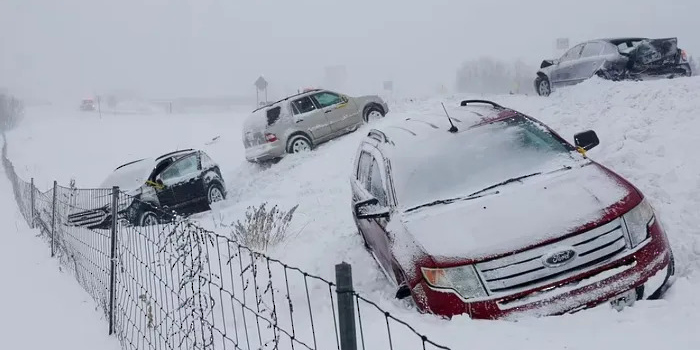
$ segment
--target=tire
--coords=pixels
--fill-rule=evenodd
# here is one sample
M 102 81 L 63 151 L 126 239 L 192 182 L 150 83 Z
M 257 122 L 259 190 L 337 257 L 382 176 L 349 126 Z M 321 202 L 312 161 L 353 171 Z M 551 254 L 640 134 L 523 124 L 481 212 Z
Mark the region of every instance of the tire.
M 671 277 L 675 275 L 675 260 L 673 255 L 671 255 L 670 260 L 668 267 L 668 272 L 666 277 L 663 283 L 660 288 L 650 295 L 647 299 L 652 300 L 656 300 L 661 299 L 670 286 L 670 281 Z
M 160 223 L 158 218 L 156 214 L 152 211 L 146 210 L 139 215 L 137 222 L 137 226 L 151 226 L 156 225 Z
M 543 96 L 546 97 L 550 95 L 551 93 L 551 87 L 549 79 L 545 76 L 538 76 L 535 81 L 535 85 L 536 91 L 539 96 Z
M 212 183 L 207 190 L 207 201 L 210 206 L 214 203 L 217 202 L 225 200 L 225 191 L 221 185 L 217 183 Z
M 295 135 L 288 140 L 287 147 L 287 153 L 291 154 L 308 152 L 312 150 L 312 144 L 310 140 L 306 136 L 302 135 Z
M 370 119 L 377 119 L 382 118 L 386 115 L 385 114 L 381 109 L 381 108 L 372 105 L 367 107 L 366 107 L 363 112 L 363 119 L 365 123 L 369 123 Z

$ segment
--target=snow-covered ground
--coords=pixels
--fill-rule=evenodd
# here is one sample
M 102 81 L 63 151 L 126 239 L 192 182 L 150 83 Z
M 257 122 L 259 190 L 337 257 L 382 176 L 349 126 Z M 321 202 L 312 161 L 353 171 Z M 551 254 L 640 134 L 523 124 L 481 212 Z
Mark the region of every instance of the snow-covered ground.
M 575 132 L 594 128 L 601 140 L 601 145 L 589 152 L 590 156 L 627 178 L 645 193 L 662 217 L 676 257 L 678 279 L 663 301 L 640 301 L 632 308 L 617 312 L 606 305 L 572 315 L 517 321 L 477 321 L 458 316 L 449 321 L 418 313 L 392 298 L 394 292 L 362 245 L 351 216 L 349 177 L 356 148 L 369 127 L 323 145 L 311 153 L 287 158 L 265 171 L 244 161 L 240 127 L 248 111 L 244 109 L 227 114 L 141 114 L 101 115 L 39 107 L 28 109 L 26 120 L 8 135 L 9 155 L 23 178 L 34 177 L 40 190 L 48 188 L 54 179 L 65 184 L 73 177 L 79 187 L 97 186 L 113 168 L 125 162 L 175 149 L 192 147 L 204 149 L 221 165 L 229 191 L 229 198 L 212 212 L 196 215 L 201 225 L 225 234 L 230 230 L 226 226 L 243 217 L 247 207 L 266 201 L 286 209 L 299 204 L 291 229 L 298 233 L 283 245 L 271 249 L 268 254 L 311 273 L 332 279 L 336 262 L 347 261 L 353 265 L 355 287 L 362 294 L 411 324 L 437 342 L 455 349 L 469 348 L 508 349 L 519 347 L 545 349 L 563 349 L 617 348 L 654 349 L 670 346 L 676 349 L 699 349 L 700 343 L 697 327 L 700 321 L 700 168 L 694 148 L 700 141 L 700 98 L 700 76 L 686 79 L 615 83 L 594 79 L 574 87 L 560 90 L 548 98 L 518 95 L 482 96 L 540 119 L 571 141 Z M 450 96 L 441 98 L 407 100 L 391 105 L 391 113 L 378 124 L 429 111 L 442 111 L 440 103 L 453 104 L 468 96 Z
M 71 275 L 59 271 L 58 260 L 50 258 L 50 250 L 43 240 L 35 236 L 37 232 L 30 229 L 19 212 L 12 193 L 11 185 L 1 168 L 0 193 L 5 193 L 0 198 L 0 219 L 2 223 L 0 251 L 0 274 L 4 282 L 0 291 L 0 337 L 3 349 L 64 349 L 87 350 L 97 349 L 112 350 L 121 349 L 117 338 L 107 336 L 107 323 L 101 311 L 95 308 L 95 304 L 88 293 L 84 291 Z

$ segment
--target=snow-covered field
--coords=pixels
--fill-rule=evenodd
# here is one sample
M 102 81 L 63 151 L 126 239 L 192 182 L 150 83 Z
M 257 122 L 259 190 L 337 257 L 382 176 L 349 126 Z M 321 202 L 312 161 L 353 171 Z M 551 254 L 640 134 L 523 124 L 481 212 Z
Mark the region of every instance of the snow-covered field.
M 394 292 L 362 245 L 351 216 L 349 175 L 357 145 L 370 126 L 323 145 L 310 154 L 288 157 L 268 170 L 262 170 L 244 161 L 240 127 L 248 112 L 246 108 L 227 114 L 103 114 L 101 118 L 96 114 L 42 107 L 28 109 L 26 118 L 19 127 L 8 134 L 9 154 L 19 174 L 27 179 L 33 176 L 39 189 L 48 189 L 54 179 L 65 185 L 73 177 L 78 187 L 95 187 L 115 167 L 128 161 L 173 150 L 192 147 L 206 150 L 222 167 L 230 197 L 211 212 L 197 215 L 200 224 L 223 234 L 229 230 L 226 226 L 243 217 L 247 207 L 266 201 L 285 209 L 300 204 L 291 227 L 298 235 L 268 252 L 274 257 L 314 274 L 333 279 L 335 263 L 345 261 L 353 264 L 355 288 L 362 294 L 411 324 L 437 342 L 455 349 L 510 349 L 515 346 L 542 349 L 611 349 L 615 348 L 656 349 L 668 346 L 675 349 L 700 349 L 700 296 L 700 166 L 694 146 L 700 143 L 700 76 L 686 79 L 615 83 L 594 79 L 574 87 L 558 91 L 548 98 L 521 95 L 479 96 L 526 113 L 546 123 L 571 141 L 575 132 L 594 128 L 601 140 L 601 145 L 589 152 L 590 156 L 627 178 L 648 196 L 663 220 L 676 257 L 678 279 L 664 300 L 639 302 L 633 307 L 619 312 L 605 306 L 565 316 L 512 321 L 477 321 L 458 316 L 449 321 L 418 313 L 392 297 Z M 429 111 L 441 111 L 440 102 L 455 104 L 467 96 L 448 96 L 439 98 L 404 101 L 391 105 L 392 112 L 378 124 Z
M 70 275 L 59 273 L 57 260 L 50 257 L 50 250 L 43 239 L 36 237 L 36 232 L 30 229 L 21 215 L 14 200 L 10 181 L 5 176 L 4 171 L 0 167 L 0 193 L 5 193 L 0 200 L 0 219 L 2 223 L 2 244 L 0 244 L 0 274 L 4 280 L 0 292 L 0 337 L 3 349 L 93 349 L 116 350 L 120 349 L 118 339 L 107 335 L 107 323 L 101 311 L 97 310 L 92 299 Z

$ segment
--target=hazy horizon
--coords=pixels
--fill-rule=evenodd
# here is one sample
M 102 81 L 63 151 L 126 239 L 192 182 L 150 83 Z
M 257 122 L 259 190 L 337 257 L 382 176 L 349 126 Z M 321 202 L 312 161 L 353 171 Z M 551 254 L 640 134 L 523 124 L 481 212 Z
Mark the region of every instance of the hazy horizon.
M 555 38 L 568 37 L 572 43 L 593 38 L 622 36 L 679 37 L 679 47 L 700 55 L 700 45 L 695 18 L 700 9 L 700 1 L 672 0 L 661 4 L 651 0 L 629 1 L 628 5 L 599 0 L 582 2 L 545 0 L 459 1 L 436 0 L 432 1 L 399 0 L 339 2 L 314 0 L 294 2 L 278 0 L 242 4 L 231 0 L 154 0 L 148 1 L 64 0 L 3 0 L 0 4 L 0 87 L 41 98 L 75 98 L 118 90 L 129 90 L 151 97 L 254 95 L 253 81 L 262 74 L 270 83 L 270 95 L 275 96 L 307 86 L 323 84 L 325 66 L 345 65 L 348 77 L 346 88 L 352 92 L 371 93 L 381 91 L 383 80 L 393 80 L 397 94 L 428 94 L 444 84 L 451 92 L 454 88 L 456 71 L 463 61 L 487 55 L 508 62 L 522 60 L 534 66 L 545 58 L 553 58 Z

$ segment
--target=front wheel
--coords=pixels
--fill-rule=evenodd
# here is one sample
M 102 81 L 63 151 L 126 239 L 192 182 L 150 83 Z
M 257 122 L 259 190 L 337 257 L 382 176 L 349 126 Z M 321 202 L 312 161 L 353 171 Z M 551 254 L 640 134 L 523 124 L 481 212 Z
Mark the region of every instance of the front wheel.
M 207 192 L 207 196 L 208 204 L 211 205 L 211 204 L 216 202 L 223 201 L 225 198 L 225 193 L 221 185 L 215 183 L 215 184 L 210 185 L 210 186 Z
M 137 221 L 137 225 L 140 226 L 151 226 L 159 224 L 159 221 L 157 216 L 154 212 L 147 210 L 140 215 Z
M 535 81 L 535 84 L 536 90 L 539 96 L 543 96 L 548 97 L 551 93 L 551 87 L 549 79 L 545 76 L 538 76 Z

